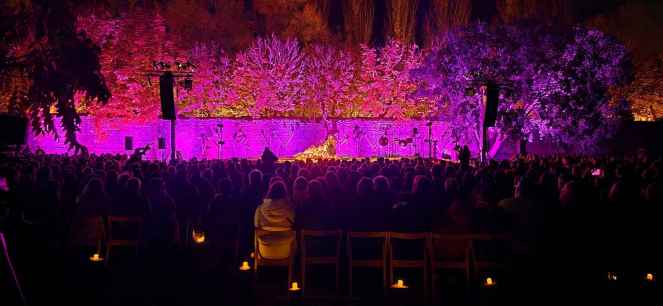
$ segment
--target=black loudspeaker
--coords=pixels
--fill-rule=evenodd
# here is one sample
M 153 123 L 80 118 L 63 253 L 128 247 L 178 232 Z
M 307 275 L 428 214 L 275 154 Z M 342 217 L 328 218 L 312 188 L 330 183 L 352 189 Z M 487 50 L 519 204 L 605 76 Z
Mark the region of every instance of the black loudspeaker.
M 499 86 L 493 83 L 488 83 L 486 86 L 486 92 L 484 112 L 484 124 L 483 122 L 484 127 L 490 127 L 494 126 L 497 118 L 497 113 L 499 101 Z
M 23 117 L 6 114 L 0 114 L 0 145 L 21 145 L 25 144 L 27 131 L 27 126 L 28 122 L 27 118 Z
M 133 138 L 130 136 L 126 136 L 125 139 L 124 144 L 125 150 L 129 151 L 132 150 L 133 150 Z
M 173 88 L 174 84 L 174 75 L 170 72 L 166 72 L 160 76 L 160 89 L 161 107 L 162 119 L 172 120 L 176 119 Z
M 165 138 L 161 137 L 159 137 L 158 140 L 158 149 L 166 149 L 166 142 Z

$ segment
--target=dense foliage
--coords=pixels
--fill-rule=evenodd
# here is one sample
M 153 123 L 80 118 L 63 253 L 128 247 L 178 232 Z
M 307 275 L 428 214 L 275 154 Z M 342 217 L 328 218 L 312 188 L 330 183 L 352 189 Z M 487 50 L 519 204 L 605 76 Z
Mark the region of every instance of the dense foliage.
M 74 104 L 74 99 L 85 100 L 91 103 L 105 103 L 110 95 L 100 71 L 99 50 L 92 40 L 82 33 L 76 31 L 72 12 L 67 3 L 58 1 L 38 1 L 24 2 L 19 1 L 0 5 L 3 38 L 0 44 L 0 80 L 2 87 L 2 94 L 11 101 L 10 112 L 29 113 L 34 132 L 41 134 L 54 132 L 57 136 L 54 117 L 61 117 L 61 122 L 66 133 L 65 138 L 70 147 L 78 150 L 82 147 L 76 139 L 76 133 L 80 119 Z
M 441 36 L 439 46 L 429 54 L 421 68 L 416 70 L 414 75 L 422 84 L 418 92 L 419 96 L 435 97 L 443 118 L 454 123 L 454 138 L 479 141 L 482 94 L 468 93 L 468 89 L 477 89 L 487 82 L 494 82 L 501 88 L 494 144 L 491 154 L 495 153 L 502 141 L 509 138 L 529 140 L 551 139 L 561 143 L 578 145 L 588 150 L 600 140 L 610 135 L 620 120 L 621 106 L 618 96 L 612 95 L 610 89 L 628 83 L 631 74 L 629 57 L 625 48 L 615 40 L 598 31 L 577 27 L 569 31 L 535 24 L 490 26 L 480 23 L 472 26 L 451 31 Z

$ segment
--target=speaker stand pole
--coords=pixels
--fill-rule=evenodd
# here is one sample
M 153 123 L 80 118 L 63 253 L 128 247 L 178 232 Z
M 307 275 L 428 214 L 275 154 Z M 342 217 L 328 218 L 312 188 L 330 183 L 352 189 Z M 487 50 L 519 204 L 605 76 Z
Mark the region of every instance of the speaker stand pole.
M 482 123 L 481 147 L 481 153 L 480 157 L 482 166 L 483 165 L 485 165 L 487 161 L 487 152 L 488 146 L 487 131 L 487 127 L 485 127 Z
M 428 137 L 429 155 L 429 159 L 433 159 L 433 149 L 432 130 L 432 121 L 430 121 L 427 123 L 428 127 Z
M 171 160 L 175 160 L 176 156 L 176 148 L 175 141 L 176 143 L 175 129 L 176 131 L 175 124 L 175 119 L 170 119 L 171 125 Z

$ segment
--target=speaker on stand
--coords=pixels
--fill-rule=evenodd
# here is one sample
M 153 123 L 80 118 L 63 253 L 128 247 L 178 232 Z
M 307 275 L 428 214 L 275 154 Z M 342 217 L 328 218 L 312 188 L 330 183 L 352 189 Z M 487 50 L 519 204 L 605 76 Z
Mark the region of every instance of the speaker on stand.
M 166 139 L 163 137 L 159 137 L 158 140 L 158 149 L 160 152 L 161 156 L 161 160 L 165 160 L 165 159 Z
M 160 87 L 161 109 L 161 115 L 162 119 L 170 120 L 171 124 L 171 159 L 175 159 L 176 148 L 175 147 L 175 126 L 176 114 L 174 100 L 174 76 L 172 72 L 168 71 L 163 73 L 160 77 Z
M 125 136 L 124 143 L 124 149 L 129 153 L 131 152 L 128 152 L 133 150 L 133 140 L 132 136 Z

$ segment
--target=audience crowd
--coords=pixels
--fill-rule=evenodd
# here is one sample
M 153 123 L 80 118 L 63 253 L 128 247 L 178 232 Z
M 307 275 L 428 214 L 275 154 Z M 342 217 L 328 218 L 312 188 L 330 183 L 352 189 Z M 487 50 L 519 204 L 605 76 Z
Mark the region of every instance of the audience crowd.
M 381 231 L 463 233 L 510 233 L 532 254 L 543 250 L 563 257 L 575 247 L 593 250 L 585 256 L 594 256 L 597 251 L 622 256 L 616 243 L 633 244 L 655 231 L 662 194 L 663 162 L 643 151 L 625 156 L 522 156 L 512 160 L 492 161 L 482 166 L 424 159 L 369 159 L 277 162 L 273 159 L 252 161 L 244 159 L 208 160 L 145 161 L 122 155 L 81 155 L 73 156 L 24 153 L 7 156 L 0 163 L 0 175 L 6 179 L 3 208 L 5 226 L 18 219 L 48 227 L 49 240 L 67 242 L 96 238 L 97 230 L 86 221 L 91 217 L 130 216 L 143 218 L 145 245 L 166 245 L 176 247 L 189 238 L 191 227 L 212 231 L 225 225 L 237 225 L 242 235 L 243 248 L 250 248 L 254 226 L 269 231 L 293 229 L 338 229 L 358 231 Z

